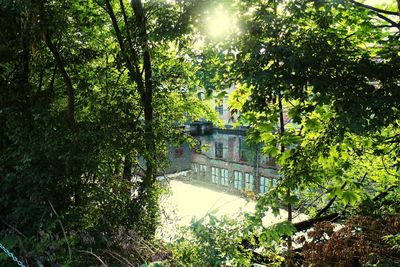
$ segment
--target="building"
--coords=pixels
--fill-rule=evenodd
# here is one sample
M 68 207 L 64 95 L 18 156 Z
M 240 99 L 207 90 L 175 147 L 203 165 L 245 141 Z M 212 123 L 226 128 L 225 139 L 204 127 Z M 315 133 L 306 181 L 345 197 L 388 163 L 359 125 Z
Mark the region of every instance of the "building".
M 236 123 L 240 114 L 231 114 L 228 103 L 230 93 L 234 90 L 234 85 L 226 90 L 225 96 L 221 98 L 215 98 L 214 107 L 218 114 L 225 128 L 217 128 L 211 122 L 201 121 L 192 122 L 186 126 L 186 131 L 190 133 L 197 141 L 197 148 L 190 150 L 186 144 L 179 148 L 171 148 L 169 157 L 171 162 L 169 171 L 176 172 L 191 169 L 191 178 L 212 184 L 219 188 L 233 190 L 239 192 L 243 192 L 266 193 L 271 187 L 276 185 L 278 180 L 278 176 L 274 159 L 266 156 L 260 153 L 261 145 L 248 145 L 245 139 L 248 130 L 247 127 L 240 127 L 233 129 L 234 124 Z M 199 92 L 199 98 L 204 97 Z
M 266 193 L 272 185 L 273 186 L 277 183 L 278 175 L 275 166 L 274 160 L 259 153 L 260 146 L 249 146 L 245 140 L 246 129 L 233 130 L 227 129 L 214 129 L 213 134 L 200 136 L 196 138 L 199 144 L 196 150 L 191 153 L 191 160 L 192 178 L 211 183 L 219 187 L 241 191 L 251 191 L 257 193 Z

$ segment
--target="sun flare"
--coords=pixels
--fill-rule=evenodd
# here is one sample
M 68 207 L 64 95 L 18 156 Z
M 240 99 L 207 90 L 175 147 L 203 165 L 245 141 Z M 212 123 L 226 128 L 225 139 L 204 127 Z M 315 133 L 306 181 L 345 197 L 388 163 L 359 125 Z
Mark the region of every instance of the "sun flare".
M 236 31 L 237 31 L 237 23 L 235 18 L 225 10 L 224 10 L 222 6 L 218 6 L 210 15 L 207 19 L 207 31 L 210 36 L 215 39 L 222 38 L 223 38 L 231 34 Z

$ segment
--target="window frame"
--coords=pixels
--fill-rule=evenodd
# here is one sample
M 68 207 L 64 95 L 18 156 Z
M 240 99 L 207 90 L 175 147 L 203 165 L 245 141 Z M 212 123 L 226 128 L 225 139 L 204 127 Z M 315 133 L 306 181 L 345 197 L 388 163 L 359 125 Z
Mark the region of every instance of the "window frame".
M 199 164 L 199 174 L 203 176 L 205 176 L 207 171 L 207 166 L 204 164 Z
M 254 191 L 254 175 L 250 173 L 245 173 L 245 180 L 244 178 L 245 182 L 245 190 L 248 191 Z
M 221 168 L 220 171 L 220 184 L 223 186 L 228 186 L 229 184 L 229 173 L 227 169 Z
M 235 169 L 234 174 L 234 188 L 238 189 L 239 190 L 243 190 L 243 173 L 240 171 L 236 171 Z
M 219 177 L 220 179 L 219 173 L 219 169 L 220 168 L 212 166 L 214 167 L 211 167 L 211 182 L 218 185 L 219 183 L 220 185 Z
M 245 140 L 243 138 L 239 138 L 239 159 L 240 161 L 244 161 L 244 162 L 248 161 L 247 157 L 246 156 L 246 152 L 245 143 L 244 145 Z
M 219 158 L 221 159 L 223 158 L 224 150 L 223 143 L 221 142 L 215 142 L 215 158 Z
M 262 194 L 264 194 L 268 192 L 270 187 L 271 179 L 268 177 L 264 176 L 260 176 L 259 192 Z

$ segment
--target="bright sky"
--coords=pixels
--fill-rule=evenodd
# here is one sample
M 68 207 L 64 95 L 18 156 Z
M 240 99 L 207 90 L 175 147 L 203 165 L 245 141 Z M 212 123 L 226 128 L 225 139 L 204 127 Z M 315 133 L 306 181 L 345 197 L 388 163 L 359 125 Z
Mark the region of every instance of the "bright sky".
M 391 10 L 398 10 L 395 8 L 397 5 L 396 0 L 370 0 L 362 1 L 358 0 L 361 2 L 363 2 L 363 3 L 374 7 L 381 8 L 385 9 L 389 7 L 389 6 L 392 7 Z
M 207 31 L 210 36 L 215 39 L 222 39 L 234 32 L 238 32 L 238 27 L 236 19 L 234 15 L 229 13 L 221 4 L 214 9 L 206 19 L 207 25 Z
M 390 4 L 396 2 L 393 0 L 366 0 L 364 3 L 369 5 L 376 6 L 384 4 Z
M 214 39 L 223 39 L 233 32 L 239 32 L 238 24 L 236 20 L 234 15 L 229 13 L 222 5 L 218 5 L 210 14 L 206 19 L 207 23 L 207 31 L 210 37 Z M 372 6 L 377 7 L 385 7 L 388 5 L 394 4 L 396 0 L 368 0 L 364 1 L 359 1 Z

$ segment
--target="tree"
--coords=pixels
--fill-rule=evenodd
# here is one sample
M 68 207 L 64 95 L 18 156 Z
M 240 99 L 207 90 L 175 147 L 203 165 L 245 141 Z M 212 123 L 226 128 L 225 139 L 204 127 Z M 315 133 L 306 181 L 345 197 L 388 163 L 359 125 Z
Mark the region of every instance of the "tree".
M 20 256 L 33 263 L 34 258 L 50 263 L 89 265 L 94 258 L 88 258 L 78 251 L 92 248 L 104 254 L 105 247 L 122 252 L 120 234 L 125 229 L 133 230 L 144 237 L 151 239 L 157 226 L 159 191 L 156 176 L 165 165 L 167 144 L 182 142 L 186 137 L 177 125 L 190 118 L 200 118 L 211 110 L 196 98 L 191 63 L 185 59 L 186 35 L 194 4 L 189 2 L 175 3 L 133 1 L 130 7 L 123 1 L 71 1 L 65 2 L 37 1 L 5 1 L 0 4 L 2 15 L 0 22 L 2 27 L 0 92 L 1 104 L 0 212 L 1 216 L 0 240 L 10 247 L 19 248 Z
M 232 100 L 233 108 L 243 112 L 241 118 L 250 125 L 249 139 L 263 144 L 263 153 L 276 158 L 281 179 L 278 188 L 259 198 L 256 215 L 248 215 L 247 233 L 240 233 L 244 237 L 241 245 L 250 250 L 258 247 L 265 248 L 270 246 L 271 242 L 280 243 L 285 239 L 289 240 L 287 247 L 290 252 L 290 236 L 297 232 L 309 229 L 319 222 L 327 220 L 345 222 L 347 218 L 359 214 L 380 217 L 398 213 L 399 189 L 398 148 L 399 114 L 399 54 L 398 7 L 393 5 L 388 9 L 371 7 L 354 1 L 243 1 L 236 5 L 242 9 L 239 13 L 243 25 L 238 43 L 228 44 L 235 48 L 223 52 L 231 52 L 236 61 L 233 68 L 238 90 Z M 262 219 L 268 209 L 278 212 L 280 207 L 287 207 L 291 221 L 290 210 L 295 214 L 303 211 L 311 216 L 309 220 L 287 225 L 278 224 L 279 231 L 263 227 Z M 287 265 L 294 263 L 295 253 L 287 253 Z M 253 254 L 253 261 L 259 260 Z M 242 96 L 248 97 L 244 102 Z
M 385 192 L 395 197 L 398 191 L 398 164 L 395 158 L 397 148 L 389 148 L 386 141 L 397 135 L 398 128 L 399 90 L 398 31 L 387 31 L 387 24 L 381 24 L 381 20 L 375 20 L 376 16 L 386 22 L 376 9 L 351 1 L 302 1 L 280 2 L 277 13 L 277 1 L 257 4 L 244 35 L 236 67 L 242 77 L 238 82 L 244 84 L 252 94 L 243 107 L 253 127 L 252 138 L 265 144 L 264 153 L 277 157 L 282 177 L 279 192 L 260 200 L 259 209 L 264 210 L 263 204 L 270 204 L 281 199 L 286 203 L 294 205 L 315 217 L 308 221 L 294 224 L 297 230 L 306 230 L 318 221 L 337 219 L 346 215 L 351 207 L 356 210 Z M 388 15 L 399 16 L 397 11 L 382 11 Z M 286 190 L 297 191 L 297 196 L 288 195 Z M 397 168 L 391 172 L 384 166 L 391 166 Z M 286 112 L 287 120 L 282 119 L 282 111 Z

